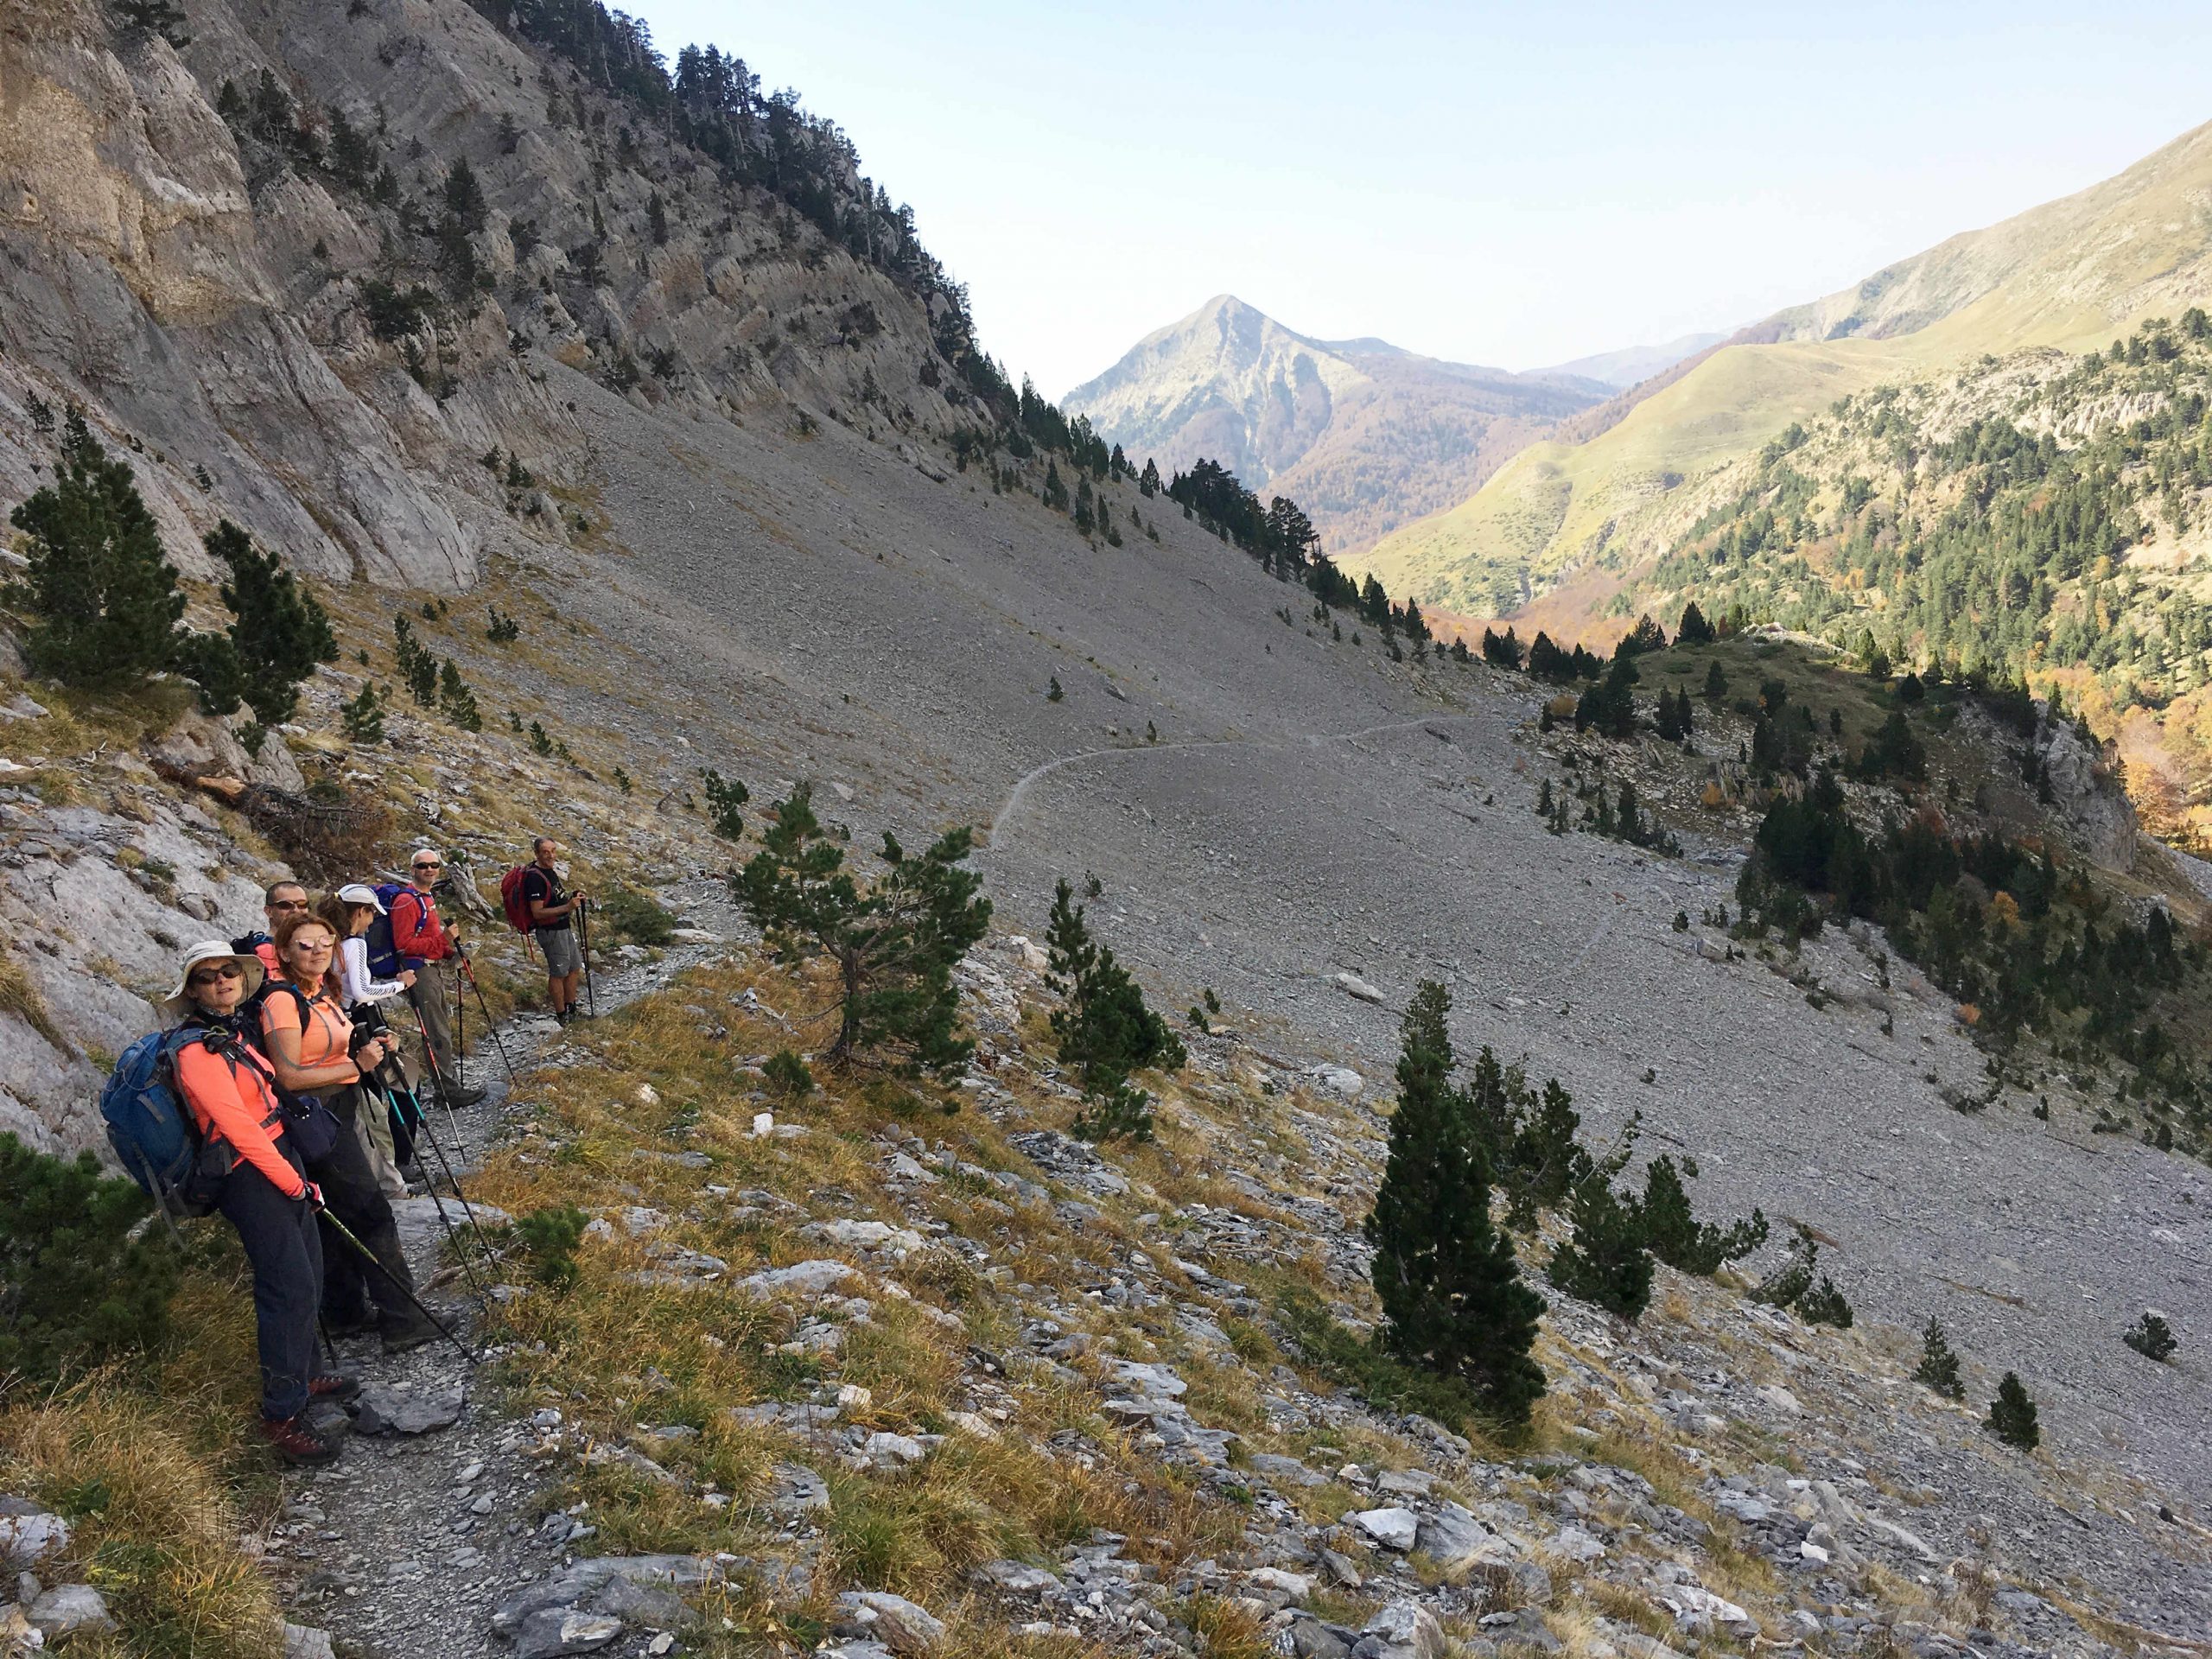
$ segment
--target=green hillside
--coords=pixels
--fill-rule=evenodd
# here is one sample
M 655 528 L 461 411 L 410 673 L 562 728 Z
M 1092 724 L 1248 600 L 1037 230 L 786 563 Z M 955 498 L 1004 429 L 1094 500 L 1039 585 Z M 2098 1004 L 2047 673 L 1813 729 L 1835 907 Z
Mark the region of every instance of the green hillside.
M 1771 622 L 1948 678 L 1978 676 L 2059 688 L 2067 708 L 2085 711 L 2099 734 L 2120 738 L 2132 789 L 2154 827 L 2202 841 L 2212 830 L 2212 318 L 2193 308 L 2175 322 L 2155 319 L 2105 352 L 2075 355 L 2044 347 L 1985 359 L 1942 378 L 1885 385 L 1843 397 L 1814 421 L 1790 423 L 1751 456 L 1721 470 L 1705 511 L 1675 531 L 1662 556 L 1621 572 L 1611 608 L 1672 616 L 1692 598 L 1707 613 Z
M 1647 399 L 1609 430 L 1581 446 L 1541 445 L 1522 453 L 1464 504 L 1389 536 L 1355 563 L 1427 606 L 1477 615 L 1497 614 L 1579 569 L 1625 569 L 1661 553 L 1687 502 L 1694 518 L 1717 472 L 1840 397 L 1884 383 L 1926 379 L 1985 356 L 2040 346 L 2079 350 L 2103 344 L 2151 315 L 2172 315 L 2212 296 L 2212 125 L 2197 128 L 2113 179 L 1983 230 L 1965 233 L 1815 303 L 1777 314 Z

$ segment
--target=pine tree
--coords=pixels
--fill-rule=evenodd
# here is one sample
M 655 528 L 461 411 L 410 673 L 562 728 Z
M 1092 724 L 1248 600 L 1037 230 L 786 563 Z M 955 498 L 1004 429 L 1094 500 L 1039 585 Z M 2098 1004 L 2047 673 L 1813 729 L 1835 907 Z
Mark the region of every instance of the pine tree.
M 10 1133 L 0 1133 L 0 1375 L 48 1383 L 124 1353 L 158 1344 L 166 1332 L 169 1301 L 178 1281 L 177 1255 L 158 1237 L 138 1231 L 149 1205 L 133 1182 L 104 1176 L 91 1152 L 67 1161 L 32 1150 Z
M 445 207 L 465 234 L 474 235 L 485 228 L 487 209 L 484 194 L 470 163 L 463 156 L 452 162 L 444 183 Z
M 67 414 L 54 480 L 14 509 L 10 522 L 27 537 L 28 570 L 8 591 L 36 617 L 22 639 L 23 653 L 31 672 L 70 684 L 116 688 L 134 686 L 176 661 L 184 599 L 127 461 L 109 459 L 78 409 Z
M 2037 1407 L 2015 1373 L 2008 1370 L 2001 1380 L 1996 1398 L 1993 1401 L 1983 1426 L 2003 1442 L 2023 1450 L 2032 1451 L 2041 1443 Z
M 1079 476 L 1073 505 L 1073 519 L 1076 526 L 1083 534 L 1089 535 L 1094 529 L 1093 493 L 1089 476 Z
M 1063 700 L 1065 696 L 1064 690 L 1055 674 L 1051 677 L 1046 696 L 1047 702 L 1058 702 Z
M 1636 1200 L 1618 1194 L 1603 1174 L 1584 1180 L 1573 1192 L 1568 1206 L 1573 1230 L 1568 1242 L 1555 1252 L 1548 1272 L 1552 1283 L 1569 1294 L 1597 1305 L 1633 1323 L 1649 1304 L 1655 1272 Z
M 1068 491 L 1058 470 L 1056 461 L 1048 458 L 1047 471 L 1042 488 L 1042 503 L 1052 510 L 1064 512 L 1068 511 L 1070 501 Z
M 225 639 L 197 636 L 186 646 L 213 712 L 227 713 L 242 698 L 263 726 L 274 726 L 291 718 L 297 707 L 297 686 L 313 674 L 318 664 L 336 660 L 337 645 L 327 610 L 272 554 L 259 548 L 244 530 L 226 518 L 204 537 L 205 549 L 229 572 L 219 593 L 234 616 Z
M 1849 1328 L 1853 1323 L 1853 1313 L 1844 1294 L 1831 1277 L 1823 1274 L 1816 1286 L 1802 1293 L 1796 1301 L 1796 1311 L 1807 1323 L 1827 1325 L 1838 1328 Z
M 1708 701 L 1717 702 L 1726 695 L 1727 689 L 1727 679 L 1717 658 L 1709 663 L 1703 694 Z
M 700 769 L 702 789 L 708 802 L 707 816 L 717 836 L 733 842 L 741 839 L 744 828 L 743 807 L 749 802 L 749 789 L 741 779 L 725 779 L 715 768 L 708 767 Z
M 839 985 L 837 1037 L 823 1058 L 832 1065 L 848 1062 L 866 1049 L 882 1048 L 895 1055 L 904 1069 L 948 1071 L 966 1063 L 975 1043 L 957 1034 L 957 996 L 950 970 L 988 929 L 991 902 L 977 896 L 982 877 L 961 867 L 971 849 L 970 831 L 963 828 L 946 832 L 919 856 L 909 856 L 887 831 L 880 855 L 887 874 L 865 889 L 843 867 L 843 851 L 824 831 L 810 806 L 811 787 L 803 784 L 773 810 L 774 823 L 762 834 L 764 849 L 731 879 L 732 892 L 770 945 L 792 961 L 820 957 L 835 964 Z
M 1699 645 L 1711 643 L 1715 639 L 1715 631 L 1693 599 L 1687 603 L 1678 625 L 1675 642 L 1676 645 Z
M 384 707 L 377 685 L 365 680 L 359 695 L 341 707 L 341 723 L 349 741 L 371 745 L 383 741 L 385 737 Z
M 482 727 L 480 713 L 472 689 L 466 684 L 454 664 L 449 658 L 443 664 L 440 673 L 438 696 L 440 708 L 448 720 L 461 729 L 471 732 L 480 731 Z
M 1685 1173 L 1694 1179 L 1698 1171 L 1694 1160 L 1685 1158 L 1679 1168 L 1672 1154 L 1662 1154 L 1649 1165 L 1640 1211 L 1649 1247 L 1658 1259 L 1682 1272 L 1710 1276 L 1726 1262 L 1751 1254 L 1765 1243 L 1770 1229 L 1762 1211 L 1756 1207 L 1749 1218 L 1724 1227 L 1696 1220 L 1682 1178 Z M 1677 918 L 1686 929 L 1688 917 L 1682 913 Z
M 669 238 L 669 227 L 664 199 L 660 192 L 657 189 L 651 193 L 648 200 L 647 211 L 650 234 L 655 245 L 664 245 Z
M 1914 1374 L 1914 1379 L 1942 1396 L 1954 1401 L 1964 1399 L 1965 1390 L 1961 1376 L 1959 1358 L 1948 1344 L 1940 1324 L 1931 1316 L 1923 1332 L 1923 1351 Z
M 1077 1072 L 1086 1103 L 1076 1130 L 1084 1139 L 1151 1139 L 1149 1098 L 1128 1082 L 1133 1073 L 1153 1067 L 1179 1068 L 1187 1054 L 1166 1020 L 1147 1006 L 1141 988 L 1109 950 L 1092 940 L 1085 922 L 1085 907 L 1074 905 L 1071 886 L 1063 879 L 1057 885 L 1047 933 L 1047 985 L 1065 1001 L 1050 1016 L 1061 1061 Z
M 1423 981 L 1404 1017 L 1397 1073 L 1399 1101 L 1391 1122 L 1388 1166 L 1364 1233 L 1376 1249 L 1371 1276 L 1384 1313 L 1378 1341 L 1395 1355 L 1469 1385 L 1484 1409 L 1508 1427 L 1524 1425 L 1545 1386 L 1542 1371 L 1531 1355 L 1544 1300 L 1520 1279 L 1510 1240 L 1490 1218 L 1490 1166 L 1471 1131 L 1464 1099 L 1449 1084 L 1456 1065 L 1448 1034 L 1449 995 L 1437 982 Z
M 1679 729 L 1679 736 L 1683 740 L 1688 740 L 1694 735 L 1695 724 L 1692 704 L 1686 686 L 1676 690 L 1676 724 Z
M 2123 1334 L 2123 1340 L 2130 1348 L 2152 1360 L 2162 1363 L 2169 1361 L 2179 1345 L 2167 1320 L 2158 1311 L 2145 1311 L 2135 1325 Z

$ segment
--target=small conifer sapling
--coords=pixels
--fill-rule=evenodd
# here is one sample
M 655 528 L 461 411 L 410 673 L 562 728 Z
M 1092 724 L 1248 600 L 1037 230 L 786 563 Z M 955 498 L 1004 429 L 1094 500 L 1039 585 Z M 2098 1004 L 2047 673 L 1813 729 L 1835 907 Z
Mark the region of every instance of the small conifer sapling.
M 2015 1372 L 2007 1371 L 2002 1378 L 1996 1398 L 1992 1402 L 1983 1427 L 2005 1443 L 2022 1450 L 2033 1450 L 2039 1445 L 2041 1437 L 2037 1407 Z
M 1940 1324 L 1931 1316 L 1923 1332 L 1923 1352 L 1913 1376 L 1916 1380 L 1942 1397 L 1956 1401 L 1964 1399 L 1965 1391 L 1957 1356 L 1948 1344 Z

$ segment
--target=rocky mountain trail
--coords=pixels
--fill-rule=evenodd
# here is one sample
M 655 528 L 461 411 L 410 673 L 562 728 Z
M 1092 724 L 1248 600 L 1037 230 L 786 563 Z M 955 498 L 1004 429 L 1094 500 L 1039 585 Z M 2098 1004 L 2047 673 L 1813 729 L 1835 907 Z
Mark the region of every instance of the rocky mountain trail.
M 1718 1284 L 1668 1273 L 1651 1315 L 1632 1328 L 1554 1294 L 1544 1344 L 1564 1444 L 1531 1457 L 1487 1454 L 1429 1420 L 1381 1410 L 1285 1365 L 1247 1367 L 1237 1329 L 1274 1314 L 1245 1275 L 1285 1261 L 1296 1236 L 1348 1253 L 1343 1290 L 1363 1294 L 1365 1249 L 1350 1215 L 1294 1204 L 1286 1187 L 1376 1166 L 1375 1119 L 1306 1087 L 1249 1094 L 1252 1053 L 1236 1038 L 1202 1039 L 1162 1109 L 1211 1138 L 1206 1167 L 1265 1168 L 1274 1117 L 1295 1109 L 1306 1156 L 1236 1208 L 1170 1198 L 1116 1154 L 1034 1127 L 1043 1072 L 1022 1046 L 1020 1010 L 1043 995 L 1023 941 L 1009 938 L 969 964 L 969 1013 L 990 1052 L 965 1094 L 1034 1173 L 974 1164 L 958 1133 L 930 1140 L 890 1121 L 868 1143 L 887 1207 L 855 1215 L 821 1193 L 729 1192 L 753 1213 L 781 1213 L 818 1255 L 744 1281 L 718 1261 L 694 1269 L 688 1294 L 760 1294 L 789 1307 L 790 1351 L 814 1357 L 824 1378 L 808 1400 L 735 1406 L 732 1417 L 789 1443 L 760 1503 L 766 1535 L 744 1552 L 586 1556 L 591 1510 L 544 1506 L 544 1481 L 564 1461 L 623 1465 L 720 1511 L 734 1501 L 680 1471 L 694 1430 L 645 1427 L 613 1445 L 550 1406 L 504 1422 L 474 1402 L 461 1425 L 363 1466 L 357 1443 L 345 1497 L 368 1524 L 334 1523 L 365 1563 L 389 1558 L 384 1586 L 341 1576 L 328 1618 L 340 1634 L 489 1626 L 524 1652 L 647 1651 L 721 1581 L 804 1601 L 824 1559 L 833 1479 L 903 1482 L 964 1443 L 995 1443 L 1047 1393 L 1074 1390 L 1106 1430 L 1054 1433 L 1040 1452 L 1079 1471 L 1135 1456 L 1189 1471 L 1205 1501 L 1242 1510 L 1241 1544 L 1168 1563 L 1110 1531 L 1065 1545 L 1047 1561 L 984 1560 L 958 1609 L 864 1587 L 841 1592 L 826 1625 L 835 1652 L 945 1651 L 947 1623 L 989 1616 L 1143 1655 L 1185 1652 L 1174 1627 L 1193 1596 L 1244 1608 L 1279 1652 L 1326 1655 L 1484 1654 L 1509 1647 L 1656 1654 L 1745 1635 L 1847 1652 L 1895 1643 L 1924 1656 L 2102 1654 L 2124 1625 L 2185 1634 L 2212 1597 L 2212 1560 L 2188 1529 L 2158 1517 L 2170 1501 L 2070 1452 L 2047 1465 L 1995 1450 L 1971 1413 L 1939 1402 L 1904 1378 L 1902 1331 L 1818 1332 Z M 875 1388 L 837 1380 L 840 1356 L 899 1303 L 969 1333 L 1003 1300 L 1019 1341 L 967 1347 L 955 1408 L 934 1428 L 886 1429 Z M 1122 1216 L 1164 1243 L 1121 1250 L 1055 1287 L 1020 1279 L 996 1260 L 993 1223 L 1034 1205 L 1074 1229 Z M 728 1179 L 675 1168 L 702 1203 L 632 1205 L 593 1224 L 603 1240 L 665 1262 Z M 450 1510 L 458 1543 L 421 1576 L 423 1516 Z M 951 1260 L 986 1287 L 955 1305 L 938 1297 Z M 1602 1611 L 1562 1637 L 1563 1601 Z M 601 1063 L 584 1051 L 567 1057 L 579 1078 Z
M 330 1425 L 352 1414 L 352 1437 L 340 1463 L 296 1478 L 267 1549 L 273 1566 L 290 1580 L 289 1616 L 368 1653 L 463 1656 L 485 1652 L 487 1629 L 514 1638 L 516 1654 L 533 1659 L 604 1645 L 620 1622 L 596 1605 L 620 1605 L 647 1639 L 689 1618 L 645 1588 L 657 1582 L 702 1583 L 690 1564 L 618 1578 L 619 1564 L 576 1556 L 594 1530 L 588 1519 L 531 1511 L 546 1464 L 569 1446 L 557 1408 L 512 1419 L 499 1408 L 495 1344 L 475 1363 L 442 1339 L 396 1357 L 380 1351 L 372 1337 L 341 1341 L 335 1356 L 364 1390 L 346 1413 L 327 1404 L 318 1413 Z M 473 1305 L 487 1273 L 493 1296 L 513 1294 L 486 1247 L 512 1219 L 496 1206 L 465 1198 L 489 1146 L 512 1135 L 526 1117 L 486 1035 L 468 1060 L 486 1098 L 457 1115 L 438 1110 L 432 1131 L 462 1182 L 458 1192 L 444 1182 L 441 1160 L 425 1157 L 433 1188 L 395 1205 L 404 1243 L 429 1306 L 474 1351 L 481 1344 L 486 1309 Z M 600 969 L 593 976 L 600 1018 L 609 1017 L 721 947 L 703 943 L 677 946 L 655 962 Z M 522 1068 L 562 1065 L 564 1032 L 542 1015 L 518 1015 L 499 1029 L 507 1056 Z M 716 887 L 692 884 L 696 919 L 742 929 Z

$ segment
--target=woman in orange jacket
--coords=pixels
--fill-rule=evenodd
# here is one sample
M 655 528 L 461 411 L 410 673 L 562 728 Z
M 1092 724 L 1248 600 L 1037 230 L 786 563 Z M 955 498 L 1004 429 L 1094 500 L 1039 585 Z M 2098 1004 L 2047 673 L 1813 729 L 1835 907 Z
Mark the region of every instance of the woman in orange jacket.
M 215 1206 L 238 1231 L 252 1270 L 263 1393 L 263 1429 L 279 1453 L 293 1462 L 320 1463 L 337 1456 L 340 1441 L 308 1423 L 305 1408 L 315 1396 L 352 1397 L 359 1384 L 316 1367 L 315 1320 L 322 1273 L 321 1249 L 314 1217 L 322 1204 L 321 1191 L 307 1174 L 286 1128 L 287 1116 L 266 1062 L 245 1045 L 238 1008 L 261 984 L 264 969 L 256 956 L 234 954 L 227 944 L 217 940 L 196 945 L 187 954 L 177 990 L 164 1008 L 199 1038 L 175 1051 L 176 1084 L 207 1146 L 202 1171 L 213 1185 Z
M 397 1039 L 387 1033 L 354 1044 L 353 1023 L 339 1003 L 331 969 L 337 940 L 334 928 L 319 916 L 290 914 L 279 924 L 272 941 L 281 972 L 261 995 L 259 1044 L 270 1059 L 279 1089 L 295 1096 L 320 1097 L 339 1121 L 340 1130 L 327 1150 L 306 1160 L 306 1170 L 326 1192 L 329 1214 L 322 1218 L 323 1312 L 334 1337 L 378 1331 L 386 1351 L 402 1352 L 431 1340 L 437 1330 L 420 1310 L 389 1200 L 380 1189 L 353 1125 L 363 1102 L 359 1079 L 397 1049 Z M 374 1257 L 370 1262 L 329 1224 L 341 1223 Z

